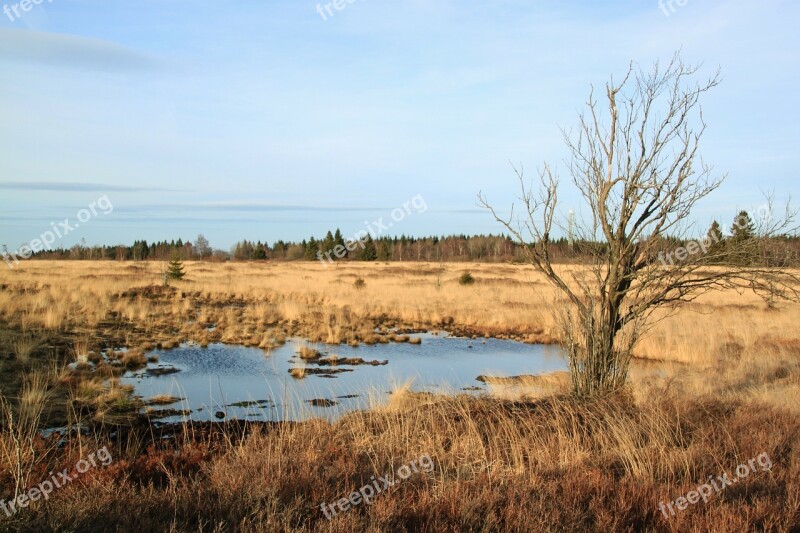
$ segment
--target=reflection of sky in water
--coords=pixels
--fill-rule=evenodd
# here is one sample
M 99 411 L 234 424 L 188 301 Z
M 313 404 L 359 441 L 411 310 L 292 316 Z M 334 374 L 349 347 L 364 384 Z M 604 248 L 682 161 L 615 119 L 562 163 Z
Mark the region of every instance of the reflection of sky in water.
M 146 399 L 163 393 L 186 399 L 167 407 L 193 410 L 192 418 L 196 420 L 212 420 L 216 411 L 225 411 L 229 418 L 245 418 L 257 420 L 301 419 L 312 417 L 334 418 L 342 412 L 365 407 L 370 403 L 384 402 L 392 388 L 413 379 L 412 390 L 443 391 L 459 391 L 465 387 L 486 387 L 475 379 L 482 374 L 505 376 L 542 373 L 566 369 L 566 363 L 557 347 L 525 344 L 507 340 L 450 338 L 424 333 L 421 345 L 391 344 L 358 347 L 317 345 L 321 352 L 342 357 L 390 361 L 386 366 L 338 366 L 354 371 L 336 374 L 333 378 L 314 375 L 298 380 L 289 375 L 288 370 L 302 365 L 294 354 L 302 343 L 290 342 L 267 355 L 261 349 L 215 344 L 205 348 L 186 346 L 170 351 L 157 350 L 159 361 L 155 366 L 178 367 L 179 373 L 162 376 L 151 376 L 142 371 L 126 375 L 123 381 L 136 386 L 136 393 Z M 317 407 L 307 404 L 311 399 L 329 399 L 339 402 L 335 407 Z M 232 403 L 262 401 L 261 405 L 235 408 Z M 342 397 L 357 394 L 356 399 Z M 306 368 L 316 368 L 310 362 Z

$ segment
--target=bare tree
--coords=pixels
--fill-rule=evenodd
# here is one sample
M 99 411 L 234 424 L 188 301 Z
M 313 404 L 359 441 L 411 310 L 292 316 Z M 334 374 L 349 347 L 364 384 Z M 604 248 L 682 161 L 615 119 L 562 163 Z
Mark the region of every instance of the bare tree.
M 670 310 L 713 289 L 753 290 L 764 297 L 798 298 L 798 276 L 780 265 L 757 261 L 772 236 L 788 233 L 796 213 L 787 206 L 784 216 L 774 214 L 772 198 L 767 197 L 767 214 L 756 221 L 752 238 L 713 244 L 711 236 L 678 247 L 697 231 L 689 218 L 694 207 L 723 183 L 725 176 L 716 177 L 697 152 L 706 127 L 699 102 L 702 95 L 719 84 L 719 75 L 696 82 L 698 68 L 684 65 L 677 53 L 665 68 L 657 63 L 647 72 L 633 65 L 619 84 L 612 79 L 606 86 L 604 106 L 597 103 L 593 88 L 576 132 L 562 132 L 569 152 L 568 171 L 586 209 L 575 227 L 576 265 L 558 265 L 553 261 L 551 235 L 556 226 L 562 226 L 558 197 L 559 179 L 547 163 L 539 173 L 539 185 L 527 184 L 521 168 L 514 168 L 521 185 L 522 214 L 501 217 L 481 192 L 478 199 L 523 247 L 526 257 L 566 298 L 561 320 L 564 345 L 568 358 L 575 393 L 590 396 L 617 390 L 625 384 L 633 348 L 650 325 L 669 313 L 653 314 L 658 310 Z
M 194 252 L 198 257 L 205 258 L 212 256 L 212 249 L 210 245 L 208 240 L 201 234 L 199 234 L 194 244 Z

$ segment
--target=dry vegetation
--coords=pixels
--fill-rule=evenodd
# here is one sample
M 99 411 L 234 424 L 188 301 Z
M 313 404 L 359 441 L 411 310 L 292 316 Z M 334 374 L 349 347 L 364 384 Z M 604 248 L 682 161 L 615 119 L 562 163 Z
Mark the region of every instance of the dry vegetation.
M 469 264 L 474 284 L 460 285 L 463 264 L 349 264 L 326 268 L 319 264 L 186 264 L 187 279 L 161 288 L 160 265 L 100 262 L 32 262 L 0 273 L 0 352 L 3 422 L 0 434 L 0 498 L 5 498 L 107 444 L 116 461 L 109 467 L 96 470 L 8 519 L 0 512 L 1 529 L 28 531 L 162 531 L 495 531 L 660 530 L 793 531 L 800 525 L 800 305 L 773 310 L 752 294 L 710 293 L 659 324 L 637 349 L 642 360 L 633 369 L 630 389 L 616 397 L 580 403 L 566 395 L 564 376 L 529 380 L 529 385 L 550 387 L 535 399 L 496 397 L 438 397 L 397 390 L 389 406 L 349 415 L 335 423 L 185 426 L 168 440 L 148 425 L 109 433 L 103 428 L 119 414 L 138 407 L 115 378 L 127 367 L 142 365 L 150 348 L 174 346 L 183 341 L 242 343 L 267 349 L 293 335 L 334 343 L 394 342 L 404 338 L 390 327 L 408 330 L 445 327 L 464 334 L 513 337 L 532 342 L 556 342 L 555 292 L 526 266 Z M 417 474 L 394 489 L 328 523 L 318 506 L 340 499 L 380 475 L 427 452 L 437 465 L 432 474 Z M 719 475 L 766 451 L 774 463 L 773 471 L 754 474 L 705 504 L 701 502 L 665 521 L 657 503 L 682 496 L 712 475 Z M 58 447 L 56 438 L 35 438 L 35 430 L 49 419 L 104 423 Z M 104 359 L 100 352 L 118 350 Z
M 387 335 L 375 334 L 375 328 L 447 328 L 464 334 L 515 338 L 529 342 L 556 343 L 558 333 L 552 309 L 564 302 L 543 278 L 526 265 L 469 265 L 476 284 L 459 284 L 464 267 L 458 264 L 409 263 L 343 264 L 327 268 L 318 263 L 239 263 L 227 264 L 187 263 L 187 280 L 163 288 L 160 263 L 71 262 L 38 261 L 0 272 L 0 321 L 17 334 L 6 348 L 29 358 L 34 337 L 43 331 L 72 334 L 68 343 L 83 342 L 84 351 L 96 351 L 99 345 L 148 350 L 158 344 L 170 346 L 190 340 L 200 343 L 221 341 L 268 347 L 292 335 L 329 343 L 378 342 Z M 660 324 L 639 346 L 638 357 L 688 363 L 710 363 L 733 342 L 746 348 L 763 343 L 800 342 L 800 332 L 792 331 L 800 316 L 800 305 L 791 305 L 772 312 L 756 294 L 710 293 Z M 359 277 L 366 280 L 365 286 L 357 288 L 352 285 Z

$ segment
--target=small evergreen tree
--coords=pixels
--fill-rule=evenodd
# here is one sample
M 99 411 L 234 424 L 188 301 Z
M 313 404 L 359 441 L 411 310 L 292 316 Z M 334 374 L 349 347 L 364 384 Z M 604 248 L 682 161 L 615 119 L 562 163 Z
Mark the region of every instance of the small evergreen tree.
M 464 271 L 466 272 L 463 272 L 459 279 L 459 284 L 462 285 L 471 285 L 475 283 L 475 279 L 474 278 L 469 271 Z
M 711 225 L 708 231 L 707 235 L 710 240 L 714 242 L 721 242 L 724 238 L 722 233 L 720 224 L 715 220 L 714 220 Z
M 335 242 L 334 237 L 331 231 L 328 231 L 326 235 L 324 240 L 320 244 L 320 252 L 324 255 L 329 254 L 327 253 L 332 252 L 335 246 Z M 330 257 L 335 258 L 335 256 L 331 253 Z
M 305 260 L 317 260 L 317 254 L 319 251 L 319 247 L 318 243 L 314 237 L 311 237 L 306 245 L 304 255 Z
M 348 252 L 346 248 L 346 244 L 341 232 L 337 227 L 334 237 L 334 248 L 341 246 L 345 248 L 345 250 L 343 258 L 346 258 L 348 256 Z
M 359 259 L 363 261 L 377 261 L 377 250 L 375 246 L 374 242 L 370 234 L 367 235 L 364 241 L 364 247 L 361 251 L 359 255 Z
M 168 264 L 164 276 L 165 284 L 168 285 L 170 280 L 180 280 L 185 277 L 185 273 L 182 260 L 177 256 L 173 256 L 173 258 Z
M 734 220 L 734 223 L 731 229 L 732 239 L 736 244 L 753 238 L 756 232 L 755 225 L 750 216 L 746 211 L 741 211 Z
M 720 224 L 714 219 L 707 233 L 706 239 L 707 241 L 707 253 L 713 257 L 714 256 L 720 254 L 724 251 L 725 243 L 725 239 L 722 233 Z
M 745 244 L 755 238 L 756 229 L 752 219 L 746 211 L 741 211 L 734 220 L 734 223 L 731 229 L 731 234 L 729 245 L 732 247 L 731 260 L 734 264 L 741 265 L 747 265 L 756 259 L 753 253 L 753 249 Z

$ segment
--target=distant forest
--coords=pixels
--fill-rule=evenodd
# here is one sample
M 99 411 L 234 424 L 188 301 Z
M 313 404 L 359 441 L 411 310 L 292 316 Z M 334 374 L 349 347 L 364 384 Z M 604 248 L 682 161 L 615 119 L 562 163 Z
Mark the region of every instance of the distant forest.
M 149 242 L 137 239 L 132 245 L 96 246 L 76 245 L 70 248 L 39 251 L 32 254 L 31 259 L 144 261 L 149 260 L 165 261 L 174 259 L 216 261 L 372 261 L 474 262 L 523 262 L 525 258 L 523 246 L 506 236 L 485 235 L 471 236 L 464 235 L 420 237 L 397 236 L 373 238 L 368 232 L 358 240 L 345 240 L 340 230 L 328 231 L 323 238 L 311 237 L 300 242 L 278 240 L 271 245 L 265 242 L 244 240 L 235 244 L 230 251 L 215 250 L 203 235 L 198 235 L 194 242 L 187 240 Z M 800 264 L 800 236 L 786 235 L 764 241 L 759 247 L 758 257 L 746 258 L 754 263 L 784 266 Z M 603 244 L 586 241 L 571 241 L 565 237 L 552 241 L 552 259 L 559 262 L 572 262 L 603 251 Z M 714 221 L 703 239 L 712 239 L 723 247 L 726 241 L 757 238 L 756 227 L 747 212 L 741 211 L 734 220 L 730 236 L 723 236 L 719 223 Z M 684 239 L 662 238 L 662 246 L 658 247 L 666 255 L 692 241 Z M 12 253 L 3 246 L 0 255 L 7 263 L 20 252 Z
M 214 250 L 201 234 L 194 242 L 186 240 L 149 242 L 140 239 L 131 245 L 101 246 L 86 246 L 76 245 L 69 249 L 59 249 L 34 253 L 31 259 L 146 261 L 167 261 L 175 258 L 216 262 L 232 261 L 383 261 L 462 262 L 525 262 L 523 247 L 506 236 L 471 236 L 459 235 L 440 237 L 382 237 L 374 239 L 370 236 L 358 242 L 346 242 L 338 230 L 320 238 L 313 237 L 299 242 L 278 241 L 270 245 L 264 242 L 243 240 L 234 245 L 230 251 Z M 785 236 L 765 241 L 760 258 L 752 258 L 757 263 L 779 266 L 800 265 L 800 236 Z M 565 238 L 552 241 L 552 256 L 557 263 L 578 261 L 602 250 L 602 244 L 580 241 L 571 243 Z M 687 244 L 687 240 L 667 238 L 662 240 L 665 253 Z
M 162 261 L 178 258 L 185 260 L 229 261 L 354 261 L 508 261 L 522 258 L 522 249 L 508 237 L 498 236 L 480 236 L 414 237 L 402 236 L 373 238 L 369 236 L 360 241 L 346 241 L 337 230 L 321 238 L 311 237 L 300 242 L 278 240 L 271 244 L 265 242 L 244 240 L 237 243 L 229 251 L 213 249 L 201 234 L 195 241 L 181 240 L 150 242 L 138 239 L 131 245 L 97 246 L 86 246 L 76 245 L 69 249 L 57 249 L 33 253 L 32 259 L 96 260 L 101 259 L 125 261 L 157 260 Z M 558 241 L 559 249 L 563 249 L 565 255 L 570 255 L 567 240 Z

